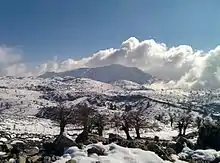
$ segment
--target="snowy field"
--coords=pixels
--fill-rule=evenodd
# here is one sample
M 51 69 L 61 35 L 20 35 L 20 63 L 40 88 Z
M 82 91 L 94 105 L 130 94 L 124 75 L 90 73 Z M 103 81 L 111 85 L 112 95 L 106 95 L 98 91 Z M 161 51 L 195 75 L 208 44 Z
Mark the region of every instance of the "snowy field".
M 124 81 L 113 82 L 112 84 L 103 83 L 101 82 L 83 78 L 82 79 L 76 78 L 58 78 L 60 77 L 44 79 L 28 77 L 30 78 L 0 77 L 0 101 L 1 105 L 0 109 L 1 113 L 1 118 L 0 127 L 4 130 L 9 130 L 12 132 L 45 133 L 45 132 L 52 135 L 57 134 L 59 129 L 55 123 L 47 119 L 37 118 L 35 116 L 39 111 L 42 106 L 53 106 L 57 105 L 53 98 L 57 94 L 65 96 L 68 94 L 79 97 L 79 98 L 73 101 L 67 101 L 65 105 L 70 106 L 86 99 L 94 95 L 109 96 L 113 96 L 142 95 L 160 101 L 167 101 L 175 103 L 177 98 L 184 97 L 190 93 L 185 90 L 152 90 L 146 89 L 146 86 L 135 83 L 134 82 Z M 167 125 L 160 124 L 162 131 L 143 131 L 142 134 L 147 137 L 153 137 L 156 135 L 161 137 L 164 139 L 169 139 L 177 134 L 176 130 L 172 129 Z M 167 108 L 162 104 L 156 104 L 150 111 L 148 116 L 153 119 L 155 114 L 159 113 L 178 112 L 182 110 L 175 108 Z M 214 102 L 219 101 L 214 98 L 219 96 L 219 92 L 214 92 L 213 98 L 209 102 Z M 109 110 L 104 107 L 99 107 L 100 112 L 109 112 Z M 124 134 L 112 129 L 111 130 L 105 131 L 106 135 L 110 132 L 114 132 Z M 201 91 L 196 94 L 200 94 L 202 99 L 205 93 Z M 118 103 L 119 107 L 123 106 L 124 101 Z M 194 116 L 199 116 L 199 113 L 193 112 Z M 43 96 L 49 97 L 46 99 L 41 97 Z M 51 89 L 53 91 L 48 91 L 47 89 Z M 130 135 L 134 135 L 132 131 Z M 141 88 L 145 88 L 142 91 Z
M 124 109 L 124 105 L 127 103 L 134 105 L 144 106 L 146 101 L 143 97 L 149 98 L 154 100 L 153 107 L 149 109 L 147 116 L 151 122 L 156 122 L 154 116 L 162 113 L 166 119 L 169 113 L 178 113 L 182 111 L 182 109 L 175 107 L 166 107 L 166 102 L 177 105 L 183 99 L 189 97 L 197 105 L 199 102 L 204 101 L 209 104 L 215 103 L 216 105 L 219 104 L 219 91 L 214 91 L 210 95 L 210 91 L 206 92 L 202 91 L 190 92 L 186 90 L 175 89 L 173 90 L 154 90 L 147 86 L 128 81 L 119 81 L 111 83 L 104 83 L 84 78 L 52 78 L 48 79 L 34 78 L 26 78 L 0 77 L 0 120 L 0 130 L 13 134 L 23 134 L 28 133 L 30 134 L 55 135 L 59 134 L 59 128 L 56 122 L 43 118 L 37 118 L 36 115 L 44 105 L 48 107 L 57 105 L 55 98 L 58 94 L 64 97 L 69 97 L 74 98 L 64 104 L 69 107 L 78 103 L 86 101 L 88 99 L 92 99 L 98 102 L 106 101 L 109 102 L 113 102 L 111 100 L 121 96 L 122 98 L 115 102 L 119 112 Z M 129 149 L 118 146 L 114 144 L 106 145 L 98 144 L 98 145 L 105 149 L 106 156 L 99 156 L 95 155 L 89 156 L 84 152 L 93 145 L 87 146 L 82 150 L 75 148 L 70 148 L 58 162 L 62 163 L 68 160 L 72 159 L 80 163 L 92 163 L 98 161 L 105 163 L 159 163 L 165 162 L 155 154 L 153 152 L 145 151 L 138 149 Z M 157 135 L 160 139 L 167 140 L 172 140 L 172 138 L 178 135 L 178 130 L 170 127 L 170 125 L 157 122 L 160 130 L 146 129 L 141 131 L 141 136 L 153 138 Z M 72 135 L 78 134 L 82 131 L 79 127 L 68 125 L 66 129 L 67 134 Z M 125 137 L 124 132 L 115 128 L 109 128 L 104 131 L 104 137 L 107 138 L 109 133 L 115 133 Z M 108 109 L 107 106 L 96 106 L 100 113 L 106 113 L 110 114 L 114 111 Z M 125 100 L 124 97 L 134 96 L 139 98 L 140 94 L 142 99 L 132 100 Z M 195 118 L 201 116 L 199 112 L 193 110 L 192 114 Z M 192 127 L 186 131 L 187 133 L 195 131 L 195 127 Z M 131 130 L 130 133 L 132 137 L 135 137 L 135 131 Z M 213 110 L 215 114 L 218 115 L 218 111 Z M 176 159 L 176 162 L 181 163 L 178 159 Z M 184 153 L 189 154 L 189 150 Z

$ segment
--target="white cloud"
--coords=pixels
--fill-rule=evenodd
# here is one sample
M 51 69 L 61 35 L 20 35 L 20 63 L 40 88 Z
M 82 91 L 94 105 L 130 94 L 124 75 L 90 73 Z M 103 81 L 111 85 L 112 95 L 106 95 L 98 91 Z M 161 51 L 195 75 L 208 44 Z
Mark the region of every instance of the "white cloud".
M 0 63 L 3 64 L 7 65 L 14 64 L 20 61 L 21 61 L 21 55 L 18 53 L 20 53 L 19 49 L 13 48 L 9 48 L 4 45 L 3 45 L 1 46 L 0 47 Z
M 111 49 L 102 50 L 94 54 L 87 58 L 84 58 L 80 60 L 68 59 L 59 63 L 55 60 L 45 63 L 34 69 L 27 71 L 26 65 L 20 65 L 18 70 L 14 67 L 15 72 L 14 75 L 19 74 L 27 74 L 38 75 L 50 71 L 60 72 L 74 69 L 82 67 L 93 67 L 106 65 L 115 63 L 122 64 L 126 66 L 135 66 L 157 77 L 162 79 L 170 83 L 165 86 L 186 87 L 190 87 L 199 88 L 203 87 L 210 88 L 220 88 L 220 46 L 204 54 L 202 51 L 196 51 L 190 46 L 186 45 L 182 45 L 175 47 L 168 48 L 164 43 L 159 43 L 152 40 L 139 41 L 137 38 L 132 37 L 127 40 L 123 42 L 120 47 L 116 49 L 110 48 Z M 20 55 L 11 54 L 10 49 L 8 50 L 4 47 L 0 49 L 0 56 L 3 56 L 4 59 L 0 59 L 0 63 L 3 62 L 9 67 L 11 67 L 9 72 L 12 74 L 13 69 L 10 64 L 14 63 L 18 66 L 17 64 L 21 59 Z
M 26 68 L 22 66 L 25 66 L 21 64 L 22 58 L 21 51 L 19 49 L 15 48 L 10 48 L 4 45 L 0 46 L 0 75 L 20 75 L 25 73 L 26 69 Z

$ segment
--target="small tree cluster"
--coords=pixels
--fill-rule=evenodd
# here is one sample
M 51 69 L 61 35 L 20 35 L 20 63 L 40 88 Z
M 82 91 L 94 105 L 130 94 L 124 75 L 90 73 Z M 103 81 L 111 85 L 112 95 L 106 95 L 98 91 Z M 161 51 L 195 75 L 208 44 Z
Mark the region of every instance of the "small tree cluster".
M 189 126 L 189 125 L 193 123 L 193 120 L 192 115 L 190 110 L 186 110 L 182 112 L 183 113 L 178 114 L 176 118 L 177 122 L 177 127 L 176 125 L 177 129 L 178 127 L 179 135 L 186 135 L 186 131 Z
M 94 119 L 93 120 L 93 126 L 95 127 L 92 127 L 96 130 L 97 130 L 99 136 L 103 136 L 103 132 L 105 127 L 108 123 L 109 119 L 108 121 L 108 116 L 104 114 L 101 114 L 97 112 L 95 115 Z
M 57 121 L 59 124 L 60 130 L 60 134 L 61 136 L 64 132 L 65 128 L 67 124 L 71 124 L 75 123 L 75 116 L 74 118 L 75 112 L 73 107 L 69 108 L 66 107 L 63 103 L 59 103 L 53 112 L 52 116 L 51 114 L 51 119 Z
M 146 128 L 147 127 L 149 123 L 148 123 L 146 114 L 145 114 L 148 108 L 152 106 L 150 104 L 149 101 L 145 107 L 132 108 L 130 105 L 126 105 L 125 107 L 125 111 L 121 113 L 115 113 L 115 114 L 112 119 L 112 122 L 114 122 L 114 126 L 118 128 L 119 128 L 124 131 L 128 140 L 131 139 L 132 139 L 130 135 L 129 130 L 133 128 L 134 130 L 135 128 L 136 136 L 138 139 L 141 138 L 140 133 L 140 129 Z
M 63 134 L 66 124 L 77 124 L 78 126 L 82 126 L 83 130 L 83 134 L 86 139 L 89 133 L 93 133 L 95 131 L 99 136 L 103 136 L 103 131 L 105 127 L 108 123 L 119 129 L 123 130 L 126 135 L 127 139 L 132 139 L 130 135 L 130 129 L 134 129 L 136 133 L 136 138 L 140 139 L 141 137 L 140 130 L 147 128 L 152 128 L 149 122 L 148 116 L 151 111 L 150 109 L 153 105 L 149 102 L 146 103 L 142 102 L 139 103 L 134 106 L 129 105 L 125 105 L 124 111 L 119 111 L 115 112 L 115 113 L 111 119 L 109 119 L 109 116 L 99 112 L 91 105 L 85 103 L 83 104 L 79 104 L 73 107 L 67 108 L 60 102 L 54 111 L 54 113 L 51 118 L 59 122 L 60 130 L 60 134 Z M 178 113 L 180 114 L 174 113 L 169 112 L 169 119 L 171 127 L 175 124 L 179 131 L 179 135 L 185 135 L 187 128 L 191 125 L 193 121 L 191 113 L 191 108 L 189 105 L 189 109 L 183 111 Z M 159 120 L 163 119 L 164 115 L 162 114 L 155 118 Z M 199 129 L 201 123 L 198 118 L 197 125 Z
M 88 104 L 84 104 L 82 105 L 78 105 L 76 111 L 76 123 L 81 126 L 83 126 L 83 132 L 87 134 L 90 133 L 92 133 L 93 130 L 95 130 L 97 131 L 99 136 L 103 136 L 103 132 L 104 128 L 106 125 L 108 121 L 107 116 L 98 112 L 92 107 L 87 105 Z
M 50 118 L 58 122 L 60 127 L 60 134 L 64 134 L 64 130 L 67 124 L 71 124 L 76 125 L 76 124 L 83 127 L 83 133 L 85 136 L 85 138 L 88 137 L 88 133 L 92 133 L 92 131 L 96 130 L 99 136 L 103 136 L 103 132 L 104 128 L 108 121 L 107 115 L 99 113 L 92 107 L 87 105 L 88 104 L 78 104 L 78 105 L 67 108 L 64 104 L 60 103 L 59 103 L 57 107 L 53 110 L 53 113 Z

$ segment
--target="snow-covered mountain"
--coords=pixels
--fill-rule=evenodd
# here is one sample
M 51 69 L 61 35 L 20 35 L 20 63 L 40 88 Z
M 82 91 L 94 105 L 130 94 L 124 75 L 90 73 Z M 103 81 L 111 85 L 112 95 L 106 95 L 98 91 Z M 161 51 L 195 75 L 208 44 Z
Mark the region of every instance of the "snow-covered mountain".
M 125 80 L 134 82 L 140 84 L 149 83 L 154 81 L 155 79 L 154 77 L 147 73 L 135 67 L 127 67 L 117 64 L 114 64 L 106 66 L 91 68 L 81 68 L 69 71 L 57 73 L 53 72 L 47 72 L 39 77 L 44 78 L 46 78 L 56 76 L 62 77 L 67 76 L 77 77 L 88 78 L 99 81 L 107 83 L 121 80 Z

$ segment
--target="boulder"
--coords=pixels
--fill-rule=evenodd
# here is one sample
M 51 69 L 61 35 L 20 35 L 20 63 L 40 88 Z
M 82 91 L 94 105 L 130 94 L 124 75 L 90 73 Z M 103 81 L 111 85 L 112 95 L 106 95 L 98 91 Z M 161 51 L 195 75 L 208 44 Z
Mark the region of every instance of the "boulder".
M 41 156 L 40 155 L 37 155 L 30 157 L 26 160 L 31 163 L 36 163 L 36 162 L 41 160 Z
M 114 143 L 120 142 L 126 140 L 126 139 L 117 134 L 110 133 L 109 136 L 108 141 L 110 142 L 108 143 L 116 142 Z
M 26 155 L 19 155 L 18 160 L 19 163 L 26 163 L 27 157 Z
M 176 151 L 176 142 L 174 141 L 170 141 L 167 143 L 167 147 L 165 148 L 171 148 L 176 152 L 174 153 L 178 153 Z
M 159 137 L 157 136 L 155 136 L 154 139 L 155 142 L 159 142 Z
M 52 161 L 51 162 L 51 157 L 47 156 L 46 155 L 43 159 L 43 163 L 51 163 Z
M 33 156 L 38 154 L 39 152 L 39 148 L 37 147 L 32 147 L 34 148 L 29 148 L 24 150 L 27 155 L 29 156 Z
M 220 134 L 220 125 L 208 123 L 204 124 L 202 125 L 204 126 L 201 126 L 198 133 L 199 133 L 199 136 L 197 142 L 197 148 L 203 149 L 210 148 L 214 149 L 218 151 L 220 150 L 220 140 L 219 142 Z
M 192 132 L 185 135 L 184 137 L 188 139 L 192 139 L 198 136 L 198 132 L 196 131 L 194 132 Z
M 16 163 L 17 162 L 14 158 L 10 158 L 12 159 L 9 159 L 9 163 Z
M 174 151 L 175 149 L 176 153 L 178 153 L 182 152 L 182 148 L 183 149 L 185 145 L 183 144 L 186 144 L 188 148 L 189 147 L 191 149 L 195 149 L 195 147 L 193 143 L 184 137 L 183 136 L 179 136 L 176 141 L 176 146 L 175 144 Z
M 214 158 L 216 159 L 210 162 L 211 163 L 219 163 L 220 162 L 220 158 L 218 157 L 216 158 Z
M 135 139 L 137 140 L 126 140 L 127 142 L 127 146 L 125 147 L 132 148 L 139 148 L 143 150 L 148 150 L 147 146 L 145 145 L 145 141 L 140 139 Z
M 84 130 L 83 132 L 78 135 L 75 141 L 77 142 L 75 143 L 87 145 L 92 144 L 99 143 L 97 142 L 102 142 L 104 144 L 108 144 L 108 140 L 103 137 L 99 136 L 95 134 L 86 133 Z
M 44 148 L 46 154 L 53 154 L 58 156 L 62 156 L 65 150 L 70 147 L 73 146 L 77 146 L 79 145 L 72 140 L 63 135 L 59 135 L 53 142 L 47 142 L 43 144 L 43 148 Z
M 54 155 L 58 154 L 59 156 L 63 154 L 66 149 L 72 146 L 78 146 L 78 144 L 72 140 L 63 135 L 59 135 L 55 140 L 53 143 L 55 147 L 56 154 Z
M 87 151 L 88 155 L 94 154 L 94 153 L 98 155 L 105 155 L 105 149 L 99 146 L 95 145 L 93 147 L 88 149 Z
M 8 153 L 9 152 L 10 152 L 13 147 L 11 145 L 4 142 L 0 142 L 0 151 Z
M 54 162 L 57 160 L 61 159 L 60 158 L 59 156 L 52 155 L 51 157 L 51 161 Z
M 173 148 L 167 147 L 165 150 L 166 154 L 169 156 L 173 155 L 171 154 L 176 154 L 176 152 Z
M 11 135 L 5 132 L 1 131 L 0 132 L 0 138 L 7 138 L 5 139 L 10 140 L 11 139 Z
M 173 159 L 167 155 L 165 151 L 160 147 L 156 144 L 154 143 L 150 143 L 147 145 L 147 149 L 154 152 L 160 157 L 165 160 L 173 161 Z
M 104 144 L 108 144 L 108 140 L 103 137 L 101 137 L 97 135 L 93 134 L 89 134 L 88 137 L 88 139 L 83 143 L 86 145 L 93 144 L 101 142 Z
M 10 145 L 12 146 L 11 153 L 14 154 L 18 155 L 19 153 L 24 151 L 25 147 L 25 143 L 23 141 L 17 140 L 13 140 L 15 141 L 12 141 Z
M 77 142 L 75 143 L 83 143 L 88 140 L 88 134 L 90 134 L 86 131 L 84 131 L 78 135 L 75 141 Z
M 77 163 L 76 160 L 69 160 L 65 163 Z

